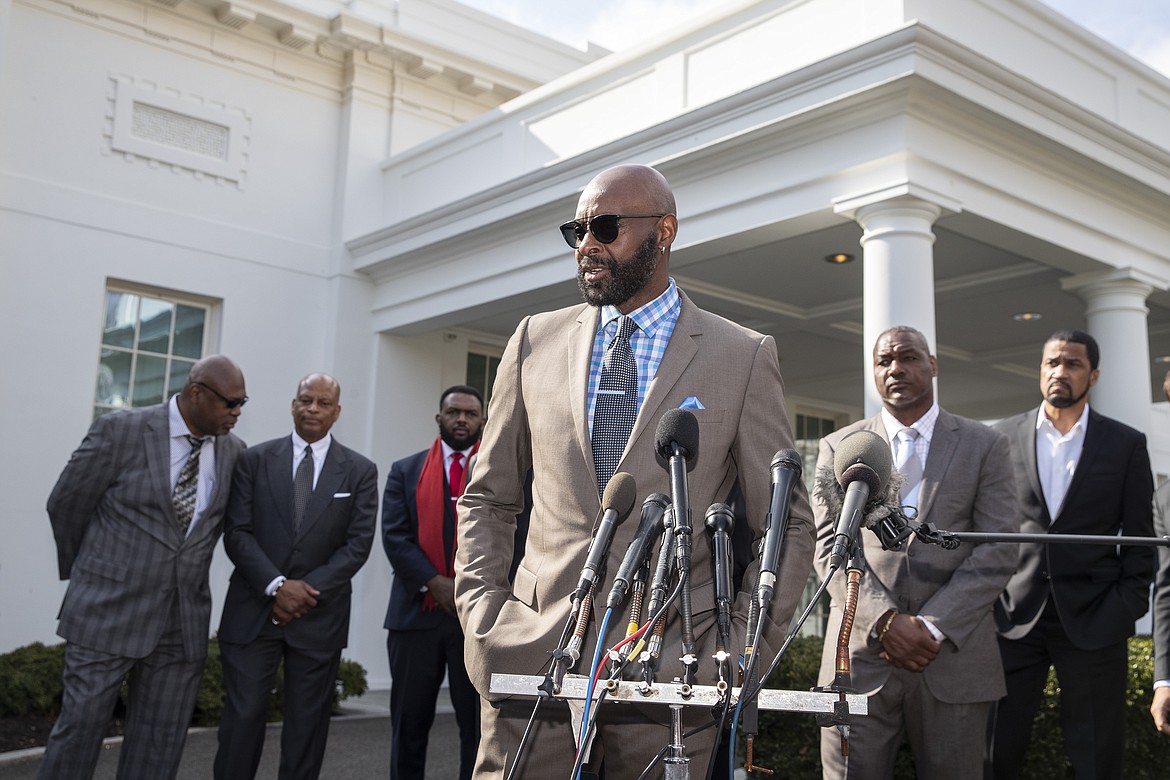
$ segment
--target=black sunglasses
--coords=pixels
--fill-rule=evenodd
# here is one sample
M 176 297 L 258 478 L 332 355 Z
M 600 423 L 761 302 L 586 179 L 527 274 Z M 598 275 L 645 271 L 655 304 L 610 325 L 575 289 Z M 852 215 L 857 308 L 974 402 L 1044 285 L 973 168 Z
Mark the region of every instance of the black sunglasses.
M 604 214 L 595 216 L 583 222 L 579 220 L 573 220 L 560 225 L 559 229 L 567 244 L 572 248 L 577 249 L 588 233 L 592 233 L 595 239 L 602 244 L 609 244 L 616 240 L 619 234 L 619 221 L 623 219 L 654 218 L 663 218 L 666 214 Z
M 229 399 L 212 387 L 202 382 L 195 381 L 192 383 L 202 387 L 210 391 L 223 401 L 228 410 L 244 406 L 248 401 L 250 397 L 246 396 L 239 398 Z

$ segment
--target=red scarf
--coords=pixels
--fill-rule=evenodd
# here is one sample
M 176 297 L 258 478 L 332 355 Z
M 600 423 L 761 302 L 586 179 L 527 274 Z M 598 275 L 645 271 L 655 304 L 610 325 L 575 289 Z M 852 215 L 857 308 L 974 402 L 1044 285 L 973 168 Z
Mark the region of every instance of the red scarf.
M 416 505 L 418 517 L 418 538 L 420 547 L 440 575 L 454 577 L 453 557 L 454 548 L 449 558 L 446 554 L 443 536 L 445 502 L 450 500 L 445 489 L 446 473 L 441 437 L 437 437 L 425 458 L 416 488 Z M 424 597 L 424 610 L 429 611 L 438 607 L 429 591 Z M 464 484 L 457 487 L 460 493 L 465 489 L 468 470 L 465 465 Z M 478 451 L 478 440 L 468 455 L 467 460 Z

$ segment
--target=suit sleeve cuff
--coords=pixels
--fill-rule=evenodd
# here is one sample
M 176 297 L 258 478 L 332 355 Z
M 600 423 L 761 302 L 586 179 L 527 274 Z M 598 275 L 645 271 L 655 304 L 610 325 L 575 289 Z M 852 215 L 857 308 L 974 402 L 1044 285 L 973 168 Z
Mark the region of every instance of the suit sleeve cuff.
M 936 641 L 941 642 L 945 640 L 946 636 L 930 621 L 920 616 L 916 616 L 928 630 L 932 635 Z

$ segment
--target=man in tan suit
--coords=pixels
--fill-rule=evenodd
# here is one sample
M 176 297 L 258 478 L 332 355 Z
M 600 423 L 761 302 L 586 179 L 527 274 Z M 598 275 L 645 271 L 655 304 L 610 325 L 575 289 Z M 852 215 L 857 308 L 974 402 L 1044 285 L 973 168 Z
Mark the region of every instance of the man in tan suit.
M 890 778 L 903 734 L 908 737 L 920 778 L 981 778 L 985 729 L 989 707 L 1005 690 L 991 608 L 1015 568 L 1015 545 L 964 543 L 954 551 L 912 540 L 899 550 L 885 551 L 870 530 L 859 533 L 868 569 L 861 580 L 854 626 L 850 637 L 851 685 L 869 696 L 869 715 L 855 719 L 850 731 L 848 760 L 842 756 L 837 730 L 822 730 L 821 752 L 825 778 Z M 840 440 L 858 430 L 873 431 L 893 443 L 893 454 L 905 477 L 901 503 L 917 508 L 917 522 L 931 522 L 943 530 L 1005 533 L 1019 530 L 1007 437 L 981 423 L 950 414 L 937 405 L 932 387 L 937 365 L 921 332 L 901 325 L 881 333 L 873 349 L 874 380 L 884 406 L 878 415 L 853 424 L 822 439 L 817 468 L 832 467 Z M 846 578 L 840 570 L 829 584 L 832 600 L 819 680 L 823 686 L 834 680 L 836 645 L 843 614 Z M 828 513 L 823 502 L 815 500 L 818 540 L 817 570 L 823 578 L 827 574 L 837 518 Z
M 698 683 L 715 682 L 714 615 L 708 536 L 702 530 L 702 514 L 712 502 L 725 501 L 738 479 L 755 539 L 762 535 L 770 494 L 769 464 L 776 450 L 792 446 L 774 340 L 698 309 L 668 277 L 669 250 L 678 230 L 673 193 L 660 173 L 645 166 L 622 166 L 602 172 L 585 187 L 574 220 L 562 226 L 562 233 L 576 252 L 578 282 L 587 304 L 524 318 L 510 341 L 499 368 L 474 478 L 460 502 L 455 599 L 465 633 L 468 674 L 485 700 L 476 778 L 503 777 L 515 760 L 517 745 L 534 705 L 531 699 L 504 700 L 489 691 L 491 673 L 540 675 L 558 642 L 598 516 L 605 477 L 599 479 L 594 453 L 605 392 L 602 379 L 627 315 L 636 325 L 628 340 L 637 365 L 637 415 L 615 468 L 635 477 L 639 497 L 670 492 L 668 472 L 655 461 L 655 433 L 663 414 L 686 403 L 698 420 L 700 447 L 688 484 L 694 531 L 690 576 L 695 630 L 699 645 Z M 668 709 L 607 703 L 599 708 L 598 734 L 587 769 L 595 772 L 603 761 L 609 777 L 635 777 L 669 740 Z M 777 592 L 764 640 L 763 662 L 768 664 L 796 607 L 811 565 L 813 530 L 806 493 L 798 487 L 784 546 Z M 523 755 L 517 777 L 565 777 L 574 764 L 574 731 L 566 705 L 554 702 L 543 705 Z M 524 481 L 530 467 L 533 472 L 533 505 L 526 550 L 511 586 L 508 579 L 516 515 L 524 506 Z M 634 518 L 617 529 L 604 576 L 594 592 L 605 595 L 638 524 Z M 660 678 L 681 674 L 678 611 L 670 610 Z M 717 736 L 711 728 L 686 739 L 687 755 L 704 768 Z M 740 593 L 735 603 L 731 650 L 743 646 L 749 594 Z M 586 673 L 596 640 L 597 622 L 587 634 L 577 672 Z M 687 726 L 709 721 L 705 708 L 687 707 L 684 715 Z M 754 582 L 757 565 L 753 560 L 744 581 Z M 621 637 L 611 631 L 604 643 L 610 647 Z

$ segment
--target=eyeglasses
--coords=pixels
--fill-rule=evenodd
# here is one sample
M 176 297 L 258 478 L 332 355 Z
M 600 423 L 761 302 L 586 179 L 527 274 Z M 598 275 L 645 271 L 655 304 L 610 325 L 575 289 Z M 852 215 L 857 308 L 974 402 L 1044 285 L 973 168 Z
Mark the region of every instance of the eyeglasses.
M 666 214 L 603 214 L 584 221 L 574 220 L 562 224 L 559 228 L 567 244 L 577 250 L 587 233 L 591 233 L 597 241 L 603 244 L 609 244 L 616 240 L 619 234 L 619 221 L 623 219 L 656 218 L 663 218 Z
M 196 381 L 192 382 L 210 391 L 224 402 L 227 409 L 233 409 L 245 405 L 250 398 L 246 395 L 241 398 L 230 399 L 226 397 L 214 388 L 202 382 Z

